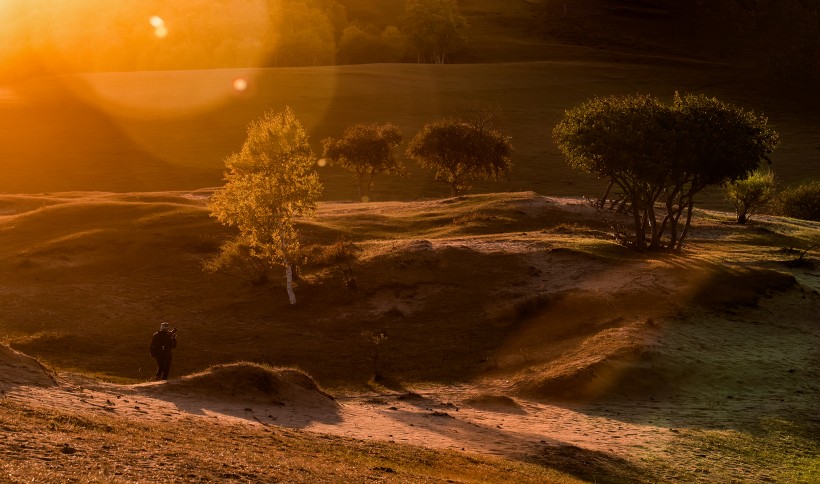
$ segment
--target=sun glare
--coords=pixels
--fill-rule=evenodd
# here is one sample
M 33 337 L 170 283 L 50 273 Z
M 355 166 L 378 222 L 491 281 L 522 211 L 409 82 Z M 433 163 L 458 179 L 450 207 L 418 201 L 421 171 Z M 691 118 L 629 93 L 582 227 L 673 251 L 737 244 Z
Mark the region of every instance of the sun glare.
M 155 15 L 150 17 L 149 21 L 150 25 L 154 28 L 154 35 L 159 38 L 164 38 L 168 35 L 168 31 L 164 21 L 161 17 Z

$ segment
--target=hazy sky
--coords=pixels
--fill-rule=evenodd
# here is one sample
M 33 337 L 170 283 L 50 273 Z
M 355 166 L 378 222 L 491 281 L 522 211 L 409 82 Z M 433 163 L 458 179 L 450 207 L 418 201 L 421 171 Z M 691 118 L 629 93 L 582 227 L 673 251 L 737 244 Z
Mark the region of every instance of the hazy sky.
M 270 54 L 278 46 L 297 43 L 306 51 L 299 53 L 310 62 L 318 63 L 335 51 L 333 18 L 325 6 L 336 2 L 320 0 L 128 0 L 109 1 L 91 0 L 0 0 L 0 62 L 4 70 L 27 70 L 34 65 L 54 71 L 107 71 L 207 68 L 224 67 L 255 67 L 269 61 Z

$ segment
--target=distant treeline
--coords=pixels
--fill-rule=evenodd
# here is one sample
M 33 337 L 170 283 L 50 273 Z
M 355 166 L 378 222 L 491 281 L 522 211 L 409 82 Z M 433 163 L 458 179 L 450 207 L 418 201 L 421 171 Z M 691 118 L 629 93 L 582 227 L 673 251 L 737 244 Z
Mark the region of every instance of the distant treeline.
M 386 4 L 383 13 L 379 1 L 369 8 L 362 1 L 310 0 L 134 0 L 112 2 L 93 0 L 74 0 L 67 2 L 48 0 L 11 0 L 0 6 L 0 15 L 4 28 L 0 33 L 0 60 L 6 75 L 24 76 L 26 72 L 46 69 L 52 71 L 114 71 L 248 67 L 301 66 L 400 61 L 442 62 L 451 60 L 466 43 L 466 23 L 458 10 L 457 0 L 408 0 Z M 351 18 L 343 3 L 349 3 L 360 18 Z
M 717 44 L 715 48 L 731 52 L 731 44 L 742 45 L 753 50 L 761 65 L 784 77 L 820 80 L 820 1 L 814 0 L 628 0 L 608 2 L 613 4 L 664 9 L 677 15 L 669 17 L 680 20 L 693 19 L 702 27 L 722 34 L 724 45 Z
M 762 57 L 772 69 L 783 76 L 800 76 L 806 78 L 820 79 L 820 2 L 813 0 L 696 0 L 697 14 L 704 19 L 733 30 L 742 39 L 758 47 Z

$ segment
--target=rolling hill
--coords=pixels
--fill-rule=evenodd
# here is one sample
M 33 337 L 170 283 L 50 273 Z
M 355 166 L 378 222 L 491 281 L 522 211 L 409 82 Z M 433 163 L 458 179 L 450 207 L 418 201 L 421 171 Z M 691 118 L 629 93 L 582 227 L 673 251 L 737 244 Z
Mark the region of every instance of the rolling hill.
M 13 405 L 5 411 L 87 411 L 124 435 L 140 432 L 131 421 L 187 422 L 193 435 L 208 431 L 196 417 L 227 419 L 224 425 L 296 427 L 326 434 L 476 451 L 539 463 L 583 479 L 690 479 L 699 472 L 689 465 L 712 444 L 721 446 L 708 467 L 713 476 L 735 477 L 739 464 L 750 478 L 772 477 L 768 459 L 778 459 L 778 479 L 809 478 L 817 462 L 798 457 L 817 444 L 803 435 L 816 435 L 818 310 L 820 306 L 815 251 L 796 264 L 796 249 L 817 244 L 818 223 L 762 216 L 751 226 L 736 226 L 725 212 L 699 211 L 684 255 L 639 255 L 612 242 L 607 222 L 582 199 L 539 196 L 531 192 L 476 195 L 416 202 L 322 203 L 316 218 L 301 225 L 310 253 L 327 255 L 301 267 L 297 307 L 290 307 L 279 274 L 262 286 L 229 275 L 205 273 L 201 264 L 229 234 L 206 214 L 206 191 L 137 193 L 84 192 L 3 196 L 0 223 L 0 289 L 7 299 L 0 311 L 0 339 L 56 371 L 59 388 L 29 386 L 36 364 L 0 365 L 0 382 Z M 340 407 L 276 403 L 278 383 L 252 367 L 218 365 L 239 361 L 299 368 L 343 403 Z M 141 383 L 154 372 L 147 341 L 162 319 L 180 328 L 172 375 L 196 375 L 169 382 L 166 390 Z M 773 454 L 739 457 L 751 445 L 768 449 Z M 791 436 L 794 447 L 782 445 L 781 435 Z M 12 453 L 15 463 L 28 456 Z

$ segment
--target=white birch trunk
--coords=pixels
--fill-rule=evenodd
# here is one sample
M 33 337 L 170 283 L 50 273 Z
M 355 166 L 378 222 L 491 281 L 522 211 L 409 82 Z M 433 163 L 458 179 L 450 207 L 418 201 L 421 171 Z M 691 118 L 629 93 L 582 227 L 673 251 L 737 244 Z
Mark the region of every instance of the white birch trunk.
M 293 282 L 292 265 L 287 262 L 284 264 L 286 273 L 286 286 L 290 304 L 292 305 L 296 304 L 296 299 L 295 294 L 293 290 Z

